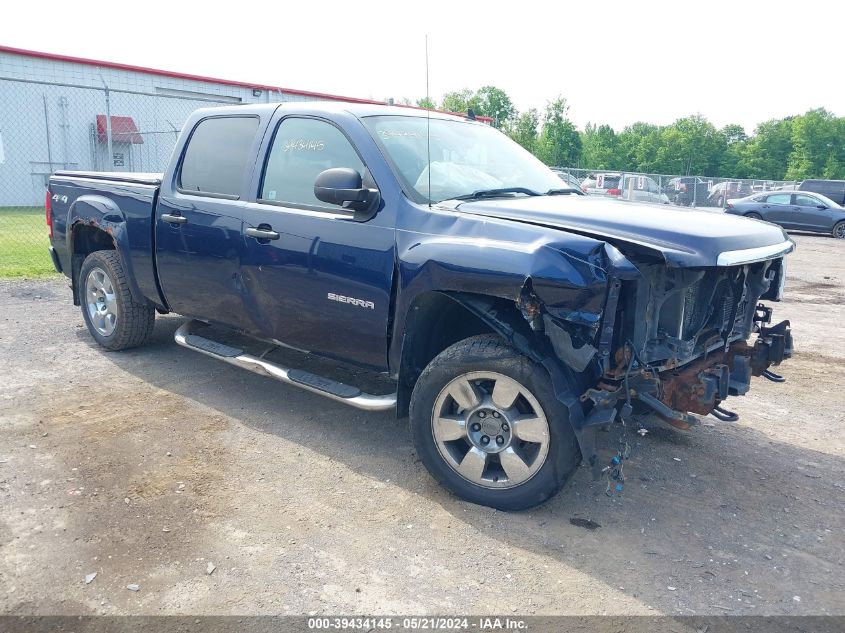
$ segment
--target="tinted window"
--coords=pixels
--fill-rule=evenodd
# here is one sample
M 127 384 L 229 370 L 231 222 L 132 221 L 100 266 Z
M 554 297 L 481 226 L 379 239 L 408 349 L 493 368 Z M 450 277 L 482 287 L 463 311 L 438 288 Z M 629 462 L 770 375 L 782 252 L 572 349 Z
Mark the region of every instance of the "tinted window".
M 770 204 L 790 204 L 791 194 L 774 194 L 767 197 L 766 202 Z
M 329 123 L 315 119 L 287 118 L 282 121 L 277 130 L 266 168 L 260 197 L 265 200 L 330 209 L 337 212 L 338 207 L 318 200 L 314 195 L 314 184 L 318 175 L 326 169 L 342 167 L 354 169 L 365 177 L 365 166 L 345 135 Z
M 799 206 L 807 206 L 814 207 L 820 204 L 820 201 L 816 198 L 812 196 L 804 195 L 800 194 L 796 194 L 795 200 L 795 204 Z
M 191 136 L 184 156 L 179 179 L 180 188 L 185 190 L 234 196 L 239 195 L 245 168 L 252 155 L 252 146 L 259 121 L 257 117 L 223 117 L 205 119 L 198 124 Z

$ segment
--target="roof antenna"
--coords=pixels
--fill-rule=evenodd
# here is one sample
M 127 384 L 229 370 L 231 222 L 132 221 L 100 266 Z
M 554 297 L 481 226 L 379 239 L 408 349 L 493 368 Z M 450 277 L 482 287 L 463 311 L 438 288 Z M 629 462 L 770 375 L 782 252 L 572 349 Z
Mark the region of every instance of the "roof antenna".
M 430 140 L 430 121 L 431 103 L 429 91 L 429 69 L 428 46 L 428 36 L 426 33 L 425 38 L 425 60 L 426 78 L 427 132 L 427 142 L 428 186 L 428 196 L 429 208 L 431 209 L 432 205 L 431 188 L 431 163 Z

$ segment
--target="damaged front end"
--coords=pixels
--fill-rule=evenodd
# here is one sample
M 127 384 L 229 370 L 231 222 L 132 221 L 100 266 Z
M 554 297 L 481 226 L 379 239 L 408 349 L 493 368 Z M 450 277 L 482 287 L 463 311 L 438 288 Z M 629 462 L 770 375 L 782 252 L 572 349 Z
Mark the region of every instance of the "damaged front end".
M 642 274 L 637 280 L 623 282 L 615 311 L 605 313 L 604 342 L 612 351 L 611 356 L 602 361 L 601 380 L 580 397 L 590 407 L 584 424 L 607 424 L 626 403 L 633 413 L 650 413 L 678 428 L 687 429 L 699 422 L 696 415 L 712 414 L 723 420 L 734 420 L 738 417 L 720 405 L 729 396 L 746 394 L 753 376 L 762 376 L 779 383 L 784 379 L 770 370 L 792 355 L 793 344 L 789 321 L 771 325 L 772 310 L 761 303 L 761 299 L 780 300 L 784 276 L 784 258 L 780 257 L 741 265 L 698 268 L 671 268 L 656 262 L 643 262 L 638 268 Z M 755 332 L 757 337 L 753 344 L 746 342 Z M 608 322 L 613 319 L 612 334 Z

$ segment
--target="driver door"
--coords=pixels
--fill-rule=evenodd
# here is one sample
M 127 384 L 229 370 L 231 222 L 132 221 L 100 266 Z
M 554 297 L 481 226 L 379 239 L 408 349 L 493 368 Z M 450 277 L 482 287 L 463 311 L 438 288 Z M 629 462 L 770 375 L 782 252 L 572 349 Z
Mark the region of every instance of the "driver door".
M 355 169 L 364 176 L 365 186 L 377 188 L 365 164 L 347 136 L 328 120 L 290 115 L 277 122 L 256 199 L 245 206 L 240 270 L 245 287 L 244 300 L 253 333 L 303 350 L 381 369 L 386 368 L 388 319 L 394 259 L 394 227 L 381 225 L 384 212 L 364 222 L 353 221 L 353 213 L 318 200 L 314 194 L 314 181 L 323 170 L 342 167 Z

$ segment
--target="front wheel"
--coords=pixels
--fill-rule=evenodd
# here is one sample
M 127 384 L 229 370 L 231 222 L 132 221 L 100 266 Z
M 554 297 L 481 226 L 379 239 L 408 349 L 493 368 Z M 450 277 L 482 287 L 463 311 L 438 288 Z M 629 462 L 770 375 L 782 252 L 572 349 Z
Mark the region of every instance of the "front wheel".
M 410 407 L 411 431 L 416 449 L 424 465 L 441 485 L 463 499 L 502 510 L 520 510 L 540 504 L 558 492 L 580 462 L 581 454 L 565 408 L 555 396 L 547 371 L 512 348 L 495 335 L 480 335 L 460 341 L 438 355 L 421 374 L 413 391 Z
M 752 219 L 758 220 L 762 220 L 762 216 L 760 214 L 753 212 L 749 212 L 751 213 L 747 213 L 745 217 Z
M 844 220 L 837 223 L 833 228 L 832 233 L 833 237 L 840 239 L 845 239 L 845 220 Z
M 87 256 L 81 267 L 79 281 L 80 301 L 85 322 L 90 334 L 101 346 L 114 351 L 135 347 L 145 343 L 153 331 L 155 312 L 152 306 L 136 302 L 132 295 L 120 255 L 115 251 L 95 251 Z

